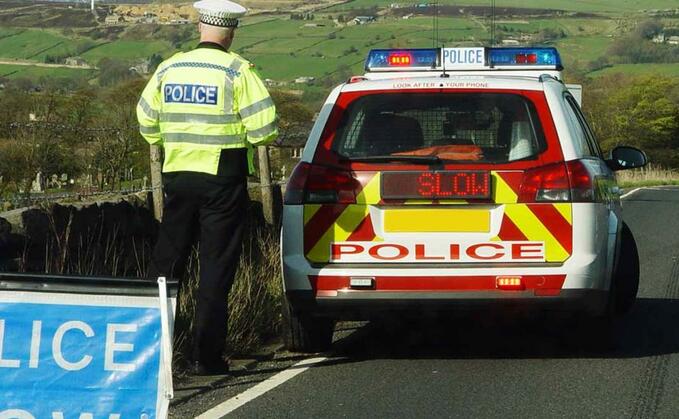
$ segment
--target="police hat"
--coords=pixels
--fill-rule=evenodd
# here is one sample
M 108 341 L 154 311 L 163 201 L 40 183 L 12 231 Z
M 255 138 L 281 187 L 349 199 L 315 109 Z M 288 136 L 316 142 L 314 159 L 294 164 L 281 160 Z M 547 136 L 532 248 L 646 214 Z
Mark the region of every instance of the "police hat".
M 247 13 L 247 9 L 236 3 L 225 0 L 202 0 L 194 3 L 194 7 L 199 11 L 199 19 L 201 23 L 213 26 L 224 27 L 237 27 L 239 23 L 239 19 Z

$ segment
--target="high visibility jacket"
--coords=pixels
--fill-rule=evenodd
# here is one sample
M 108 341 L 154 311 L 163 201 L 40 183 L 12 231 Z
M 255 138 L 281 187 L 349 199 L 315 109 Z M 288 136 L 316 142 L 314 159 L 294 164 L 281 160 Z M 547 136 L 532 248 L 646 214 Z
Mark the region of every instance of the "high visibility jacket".
M 233 53 L 214 48 L 199 48 L 186 53 L 180 53 L 161 63 L 144 90 L 137 107 L 137 114 L 142 136 L 151 144 L 163 146 L 165 154 L 163 172 L 191 171 L 217 175 L 220 157 L 223 149 L 247 148 L 249 171 L 253 174 L 253 147 L 270 143 L 277 138 L 276 108 L 268 92 L 249 62 Z

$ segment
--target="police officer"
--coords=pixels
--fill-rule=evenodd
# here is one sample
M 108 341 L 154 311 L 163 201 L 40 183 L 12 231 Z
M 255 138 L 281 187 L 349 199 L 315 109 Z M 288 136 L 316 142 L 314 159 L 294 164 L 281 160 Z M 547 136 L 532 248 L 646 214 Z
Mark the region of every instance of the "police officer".
M 195 236 L 200 236 L 200 276 L 193 333 L 192 372 L 199 375 L 228 373 L 228 365 L 222 358 L 227 332 L 227 296 L 233 282 L 240 255 L 248 201 L 246 176 L 253 171 L 253 147 L 268 144 L 278 136 L 274 104 L 261 80 L 247 61 L 229 50 L 240 18 L 248 11 L 238 4 L 224 0 L 203 0 L 193 4 L 199 11 L 201 41 L 196 49 L 186 53 L 180 53 L 161 63 L 143 92 L 137 108 L 141 134 L 150 144 L 162 146 L 164 150 L 163 179 L 165 195 L 164 213 L 149 273 L 150 278 L 162 275 L 175 278 L 182 277 L 184 265 Z

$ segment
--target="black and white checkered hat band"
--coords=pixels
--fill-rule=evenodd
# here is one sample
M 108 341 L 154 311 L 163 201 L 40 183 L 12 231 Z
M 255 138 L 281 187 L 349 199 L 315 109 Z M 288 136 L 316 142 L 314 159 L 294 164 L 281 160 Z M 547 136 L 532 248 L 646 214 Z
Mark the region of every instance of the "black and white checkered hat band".
M 218 17 L 207 15 L 200 15 L 200 22 L 208 25 L 222 27 L 237 27 L 239 24 L 239 20 L 235 18 L 230 18 Z

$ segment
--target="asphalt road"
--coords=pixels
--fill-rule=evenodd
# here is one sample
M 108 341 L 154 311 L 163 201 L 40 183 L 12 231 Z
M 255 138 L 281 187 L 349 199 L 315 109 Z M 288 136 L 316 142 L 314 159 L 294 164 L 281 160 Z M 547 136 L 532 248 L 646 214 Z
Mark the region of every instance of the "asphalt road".
M 639 298 L 615 349 L 606 350 L 581 344 L 578 333 L 564 333 L 563 329 L 575 325 L 549 323 L 540 319 L 519 319 L 499 324 L 488 319 L 476 318 L 388 324 L 342 324 L 331 352 L 322 355 L 328 359 L 233 411 L 229 417 L 240 418 L 386 418 L 409 417 L 550 418 L 678 418 L 679 412 L 679 188 L 640 190 L 624 200 L 625 218 L 637 239 L 642 265 Z M 256 368 L 236 373 L 235 377 L 205 385 L 199 396 L 175 405 L 172 410 L 173 418 L 193 416 L 225 401 L 302 359 L 294 354 L 279 354 L 276 360 L 258 363 Z

